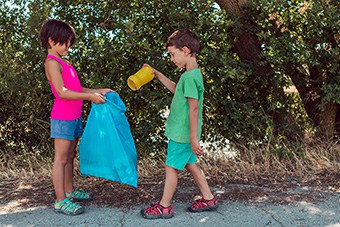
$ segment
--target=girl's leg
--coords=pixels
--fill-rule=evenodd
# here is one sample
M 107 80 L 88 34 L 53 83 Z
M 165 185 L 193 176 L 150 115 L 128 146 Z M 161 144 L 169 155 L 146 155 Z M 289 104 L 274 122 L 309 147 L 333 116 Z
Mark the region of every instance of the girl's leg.
M 78 140 L 79 139 L 76 139 L 72 141 L 70 146 L 70 150 L 67 162 L 65 166 L 65 175 L 64 182 L 65 192 L 70 194 L 71 193 L 73 192 L 74 188 L 73 182 L 74 170 L 74 160 L 76 152 L 76 148 Z
M 52 173 L 52 179 L 54 188 L 56 195 L 57 202 L 59 202 L 65 199 L 66 198 L 65 193 L 64 180 L 65 182 L 65 167 L 68 161 L 70 150 L 71 144 L 72 146 L 72 141 L 64 139 L 56 138 L 55 139 L 54 143 L 55 149 L 55 153 L 53 166 Z
M 175 169 L 166 165 L 165 168 L 166 172 L 166 176 L 165 181 L 163 195 L 161 200 L 160 203 L 163 207 L 167 207 L 171 205 L 171 201 L 174 194 L 176 190 L 178 179 L 178 171 Z
M 187 163 L 186 168 L 192 175 L 201 192 L 204 199 L 209 200 L 213 199 L 214 198 L 213 194 L 212 194 L 208 184 L 206 178 L 204 174 L 201 170 L 197 164 L 188 164 Z

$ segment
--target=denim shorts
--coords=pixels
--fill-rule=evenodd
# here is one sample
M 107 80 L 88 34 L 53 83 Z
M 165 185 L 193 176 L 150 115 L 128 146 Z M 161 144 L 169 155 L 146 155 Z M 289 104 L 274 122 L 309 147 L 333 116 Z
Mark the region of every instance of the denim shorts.
M 56 120 L 52 119 L 50 120 L 51 124 L 51 138 L 58 138 L 70 140 L 73 140 L 77 138 L 82 137 L 81 136 L 83 132 L 83 126 L 82 128 L 83 121 L 81 116 L 80 118 L 79 118 L 75 120 Z
M 169 140 L 168 144 L 166 161 L 165 165 L 169 166 L 178 170 L 183 170 L 187 164 L 193 164 L 197 162 L 197 157 L 192 151 L 190 143 L 179 143 L 172 140 Z

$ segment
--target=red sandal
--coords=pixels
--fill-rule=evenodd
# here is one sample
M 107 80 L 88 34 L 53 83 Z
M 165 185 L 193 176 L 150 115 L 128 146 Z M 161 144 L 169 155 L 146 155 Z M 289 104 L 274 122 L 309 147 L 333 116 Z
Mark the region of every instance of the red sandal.
M 160 206 L 159 202 L 146 208 L 141 210 L 141 215 L 146 219 L 157 219 L 161 218 L 166 219 L 171 218 L 175 215 L 173 213 L 173 209 L 172 205 L 171 205 L 167 207 L 163 207 L 161 204 Z
M 216 210 L 218 207 L 218 201 L 216 196 L 214 196 L 213 199 L 209 200 L 207 200 L 203 198 L 198 199 L 193 203 L 192 204 L 188 209 L 190 212 L 198 212 L 209 211 Z

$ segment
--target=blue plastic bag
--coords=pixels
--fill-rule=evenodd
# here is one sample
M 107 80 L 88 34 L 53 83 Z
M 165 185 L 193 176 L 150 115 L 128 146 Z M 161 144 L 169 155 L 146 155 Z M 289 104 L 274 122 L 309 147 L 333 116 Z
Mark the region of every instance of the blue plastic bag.
M 79 144 L 80 171 L 83 175 L 104 178 L 110 180 L 137 187 L 138 178 L 137 169 L 137 154 L 134 141 L 130 130 L 130 126 L 125 116 L 126 106 L 115 91 L 106 94 L 106 104 L 93 104 L 90 111 L 82 138 Z

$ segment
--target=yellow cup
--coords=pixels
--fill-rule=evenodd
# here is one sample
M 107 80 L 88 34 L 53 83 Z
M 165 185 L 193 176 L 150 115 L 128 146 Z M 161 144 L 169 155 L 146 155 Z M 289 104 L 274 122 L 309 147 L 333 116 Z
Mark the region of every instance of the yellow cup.
M 140 89 L 141 87 L 149 82 L 153 79 L 155 75 L 152 72 L 152 68 L 147 66 L 144 66 L 137 72 L 133 75 L 130 76 L 127 80 L 128 85 L 131 89 L 135 91 Z

